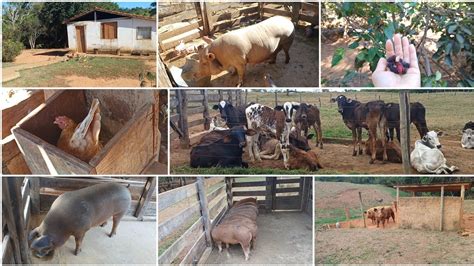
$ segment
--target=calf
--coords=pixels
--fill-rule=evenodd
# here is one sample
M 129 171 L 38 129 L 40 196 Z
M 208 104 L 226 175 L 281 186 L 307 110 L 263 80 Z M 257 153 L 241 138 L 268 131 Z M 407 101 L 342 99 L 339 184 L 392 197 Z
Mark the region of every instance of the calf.
M 211 121 L 209 131 L 220 130 L 227 130 L 229 129 L 226 124 L 225 120 L 217 116 L 214 116 Z
M 411 153 L 410 159 L 412 167 L 414 167 L 419 173 L 450 174 L 459 169 L 455 166 L 451 166 L 451 167 L 446 164 L 446 160 L 443 154 L 440 150 L 441 146 L 438 137 L 442 135 L 441 131 L 438 133 L 433 131 L 429 131 L 421 140 L 416 140 L 414 149 Z
M 231 128 L 235 126 L 246 125 L 246 119 L 245 112 L 246 106 L 242 106 L 234 107 L 229 101 L 225 100 L 218 102 L 220 103 L 211 107 L 215 110 L 219 110 L 221 117 L 226 123 L 229 128 Z
M 281 156 L 281 150 L 279 145 L 279 141 L 276 139 L 275 135 L 268 131 L 260 132 L 258 143 L 259 141 L 260 157 L 263 159 L 278 160 Z M 308 135 L 308 139 L 298 134 L 296 130 L 292 130 L 289 137 L 289 142 L 296 147 L 305 151 L 311 150 L 307 140 L 313 136 L 313 134 Z
M 463 129 L 463 133 L 461 141 L 461 144 L 462 148 L 470 149 L 474 149 L 474 122 L 470 121 L 467 123 L 466 123 Z
M 386 106 L 385 113 L 387 120 L 387 126 L 389 130 L 389 140 L 393 141 L 394 137 L 394 129 L 396 132 L 398 141 L 400 142 L 400 111 L 398 103 L 387 103 Z M 420 136 L 420 138 L 424 136 L 428 131 L 428 129 L 425 117 L 426 112 L 425 108 L 422 104 L 418 102 L 413 102 L 415 103 L 410 103 L 410 123 L 414 123 Z
M 387 161 L 386 144 L 386 138 L 385 134 L 387 125 L 385 114 L 385 103 L 382 101 L 372 101 L 367 103 L 363 103 L 347 98 L 343 95 L 340 95 L 335 99 L 330 100 L 337 103 L 339 112 L 342 116 L 344 122 L 348 128 L 352 130 L 353 142 L 353 156 L 357 156 L 356 147 L 355 149 L 357 143 L 359 154 L 362 154 L 361 144 L 362 140 L 362 128 L 368 129 L 369 133 L 369 138 L 375 139 L 376 141 L 372 142 L 370 147 L 371 153 L 371 159 L 369 163 L 374 163 L 376 156 L 376 146 L 375 146 L 377 140 L 381 141 L 383 152 L 383 161 Z
M 281 150 L 285 167 L 289 168 L 288 164 L 289 154 L 288 148 L 289 142 L 289 137 L 292 126 L 292 118 L 294 111 L 298 109 L 298 105 L 288 102 L 287 102 L 282 106 L 276 106 L 275 109 L 259 104 L 253 104 L 246 108 L 246 112 L 247 124 L 250 129 L 256 129 L 258 133 L 246 139 L 249 147 L 249 154 L 251 161 L 255 161 L 255 157 L 259 161 L 261 161 L 260 153 L 258 145 L 259 133 L 263 130 L 267 130 L 274 134 L 279 141 L 278 145 Z
M 402 163 L 402 158 L 401 149 L 399 144 L 398 141 L 390 141 L 385 144 L 387 145 L 386 146 L 387 158 L 389 162 L 398 163 Z M 383 160 L 383 150 L 382 145 L 380 140 L 377 140 L 376 145 L 376 159 L 381 160 Z M 365 150 L 367 155 L 371 155 L 371 152 L 370 147 L 372 144 L 372 138 L 369 138 L 367 142 L 366 143 L 366 150 Z
M 320 163 L 318 157 L 316 153 L 310 150 L 311 151 L 305 151 L 297 148 L 290 144 L 289 147 L 289 162 L 288 160 L 289 169 L 305 169 L 309 171 L 317 171 L 321 168 L 323 168 Z
M 229 130 L 212 131 L 203 136 L 197 146 L 193 147 L 190 154 L 190 164 L 192 168 L 203 167 L 211 167 L 215 166 L 220 167 L 248 167 L 248 164 L 242 160 L 243 148 L 246 146 L 245 137 L 253 135 L 256 133 L 254 129 L 246 129 L 242 126 L 236 126 Z
M 323 148 L 321 124 L 320 115 L 319 109 L 315 106 L 306 104 L 307 103 L 301 103 L 296 113 L 295 118 L 295 122 L 298 128 L 304 131 L 304 137 L 308 136 L 308 131 L 312 126 L 317 134 L 316 146 L 320 145 L 321 150 Z

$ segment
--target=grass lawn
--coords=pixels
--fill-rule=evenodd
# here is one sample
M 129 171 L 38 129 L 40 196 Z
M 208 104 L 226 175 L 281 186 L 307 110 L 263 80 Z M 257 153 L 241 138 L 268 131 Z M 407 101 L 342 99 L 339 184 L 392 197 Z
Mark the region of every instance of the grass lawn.
M 72 75 L 88 77 L 93 79 L 98 78 L 110 79 L 117 78 L 129 78 L 138 79 L 139 73 L 147 69 L 145 61 L 134 59 L 127 59 L 103 57 L 86 57 L 79 59 L 75 59 L 64 62 L 60 62 L 42 67 L 33 68 L 20 71 L 20 78 L 3 83 L 3 86 L 10 87 L 56 87 L 67 86 L 66 81 L 58 77 L 60 76 L 68 76 Z
M 313 172 L 302 169 L 295 170 L 291 170 L 272 168 L 258 168 L 254 167 L 244 168 L 221 168 L 217 167 L 205 168 L 193 168 L 186 165 L 173 167 L 171 170 L 173 174 L 203 174 L 232 175 L 270 175 L 274 174 L 295 175 L 310 175 L 319 174 L 317 175 L 326 174 L 338 174 L 334 170 L 330 170 L 320 169 L 319 171 Z M 356 172 L 351 174 L 357 174 Z

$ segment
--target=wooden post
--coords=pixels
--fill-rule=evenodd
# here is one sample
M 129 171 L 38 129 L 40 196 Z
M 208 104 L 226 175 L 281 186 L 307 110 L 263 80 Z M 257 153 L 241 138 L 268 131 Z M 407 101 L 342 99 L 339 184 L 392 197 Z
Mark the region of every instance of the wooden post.
M 211 226 L 207 199 L 205 187 L 205 181 L 204 177 L 197 177 L 197 179 L 196 183 L 200 207 L 203 224 L 206 241 L 206 245 L 209 247 L 212 246 L 211 233 L 210 235 Z
M 460 225 L 461 229 L 465 229 L 463 228 L 465 227 L 463 214 L 464 212 L 464 204 L 465 190 L 465 186 L 463 185 L 461 185 L 461 189 L 460 198 L 461 202 L 460 211 Z
M 15 263 L 19 264 L 24 263 L 20 254 L 20 249 L 21 249 L 17 232 L 15 222 L 13 215 L 11 200 L 8 183 L 8 179 L 12 179 L 15 177 L 2 177 L 2 215 L 3 223 L 6 223 L 8 230 L 8 234 L 10 235 L 11 241 L 12 246 L 11 247 L 12 252 Z
M 359 191 L 360 208 L 361 210 L 362 216 L 364 223 L 364 228 L 368 227 L 366 225 L 366 224 L 364 212 L 363 202 L 362 199 L 361 192 Z
M 266 189 L 265 204 L 265 208 L 267 212 L 271 212 L 273 208 L 272 204 L 273 202 L 273 196 L 272 191 L 274 179 L 273 177 L 266 177 Z
M 143 221 L 143 217 L 145 212 L 145 210 L 149 203 L 155 191 L 156 185 L 156 177 L 148 177 L 146 182 L 144 186 L 144 188 L 137 205 L 136 211 L 134 215 L 138 220 Z
M 405 174 L 411 174 L 410 153 L 410 109 L 409 90 L 401 90 L 399 95 L 400 101 L 400 122 L 401 144 L 400 142 L 402 154 L 403 170 Z
M 350 212 L 349 208 L 345 207 L 345 211 L 346 221 L 349 221 L 351 216 L 350 217 Z
M 226 190 L 227 198 L 228 208 L 231 208 L 233 204 L 232 189 L 232 178 L 228 177 L 225 177 Z
M 301 207 L 301 211 L 305 212 L 308 207 L 308 203 L 310 202 L 309 195 L 312 178 L 310 177 L 302 177 L 300 178 L 304 179 L 303 186 L 303 194 Z
M 207 13 L 207 7 L 205 6 L 205 2 L 201 1 L 202 2 L 196 2 L 194 3 L 196 12 L 197 13 L 197 17 L 201 19 L 202 21 L 203 27 L 203 31 L 204 35 L 208 35 L 210 34 L 210 30 L 208 18 Z M 201 7 L 202 4 L 202 9 Z
M 228 100 L 231 104 L 235 104 L 234 103 L 232 96 L 232 90 L 227 90 Z
M 204 125 L 204 130 L 206 130 L 206 131 L 210 129 L 210 125 L 211 119 L 209 115 L 209 109 L 208 98 L 208 94 L 207 90 L 203 89 L 201 92 L 203 96 L 203 108 L 204 106 L 203 115 L 204 120 L 205 118 Z
M 264 8 L 264 4 L 263 2 L 259 2 L 259 12 L 260 20 L 263 20 L 264 13 L 263 8 Z
M 10 200 L 12 213 L 16 228 L 16 232 L 18 236 L 20 250 L 20 254 L 22 262 L 27 264 L 31 263 L 30 256 L 29 258 L 30 251 L 28 247 L 27 235 L 23 213 L 24 213 L 22 202 L 21 187 L 22 182 L 22 178 L 16 177 L 6 179 L 8 183 L 8 188 L 10 195 Z
M 444 213 L 444 186 L 442 186 L 441 189 L 440 212 L 440 231 L 443 231 L 443 227 Z
M 247 105 L 248 101 L 247 103 L 248 95 L 248 91 L 249 90 L 245 89 L 245 100 L 244 105 Z
M 187 116 L 187 107 L 188 101 L 187 99 L 185 90 L 181 89 L 177 89 L 176 91 L 176 95 L 178 102 L 177 110 L 179 115 L 179 121 L 178 119 L 179 127 L 180 129 L 183 134 L 183 136 L 180 140 L 180 146 L 185 149 L 189 148 L 190 144 Z
M 278 100 L 277 91 L 274 92 L 275 96 L 275 106 L 279 105 L 278 104 Z
M 219 102 L 223 100 L 223 95 L 222 90 L 217 90 L 219 97 Z
M 29 182 L 30 186 L 30 190 L 31 208 L 31 213 L 34 214 L 39 214 L 40 212 L 40 177 L 28 177 Z

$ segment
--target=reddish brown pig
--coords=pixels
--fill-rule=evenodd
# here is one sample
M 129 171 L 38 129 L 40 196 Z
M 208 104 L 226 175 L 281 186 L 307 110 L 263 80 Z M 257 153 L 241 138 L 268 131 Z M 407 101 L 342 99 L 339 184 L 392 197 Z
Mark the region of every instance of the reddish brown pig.
M 256 207 L 257 205 L 257 198 L 245 198 L 243 199 L 238 201 L 234 203 L 232 207 L 235 207 L 245 203 L 254 203 Z
M 238 75 L 238 82 L 237 87 L 243 85 L 245 69 L 247 64 L 258 64 L 270 59 L 270 63 L 275 63 L 277 55 L 283 48 L 286 56 L 285 64 L 290 62 L 289 50 L 295 37 L 295 29 L 292 21 L 281 16 L 275 16 L 256 24 L 226 33 L 213 41 L 207 38 L 203 39 L 209 44 L 204 47 L 203 45 L 198 47 L 199 57 L 199 69 L 194 75 L 195 78 L 200 78 L 218 74 L 231 68 L 235 69 Z
M 230 244 L 240 244 L 245 256 L 245 260 L 249 260 L 251 242 L 253 237 L 251 231 L 248 227 L 242 225 L 234 224 L 220 224 L 212 229 L 211 234 L 213 240 L 216 244 L 220 252 L 222 252 L 222 245 L 224 242 L 227 246 Z
M 75 238 L 76 247 L 74 253 L 76 256 L 80 251 L 83 238 L 86 232 L 91 228 L 99 225 L 103 226 L 111 216 L 113 219 L 113 225 L 109 237 L 113 236 L 121 219 L 125 214 L 130 206 L 131 202 L 131 196 L 129 190 L 123 186 L 115 183 L 104 183 L 65 193 L 59 196 L 53 203 L 41 225 L 30 232 L 28 238 L 32 252 L 35 256 L 40 257 L 54 254 L 54 250 L 62 245 L 68 240 L 71 235 Z
M 223 224 L 229 224 L 240 225 L 244 226 L 248 228 L 252 234 L 252 237 L 251 248 L 255 249 L 256 245 L 256 241 L 258 228 L 256 222 L 252 220 L 249 218 L 238 215 L 233 215 L 228 217 L 227 217 L 220 223 Z
M 395 215 L 392 208 L 390 206 L 386 206 L 379 209 L 375 208 L 374 208 L 376 220 L 377 222 L 377 227 L 379 227 L 379 225 L 381 222 L 384 228 L 385 225 L 385 221 L 389 222 L 390 218 L 391 217 L 395 223 Z

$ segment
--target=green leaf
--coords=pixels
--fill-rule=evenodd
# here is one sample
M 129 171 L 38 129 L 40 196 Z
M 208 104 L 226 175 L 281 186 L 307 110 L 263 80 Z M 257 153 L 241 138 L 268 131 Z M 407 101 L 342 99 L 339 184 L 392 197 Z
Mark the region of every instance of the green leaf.
M 358 47 L 359 45 L 359 41 L 358 43 L 357 41 L 352 43 L 347 47 L 350 49 L 354 49 Z
M 370 25 L 374 25 L 378 23 L 379 19 L 379 18 L 375 16 L 368 19 L 368 24 Z
M 393 22 L 390 23 L 386 26 L 388 27 L 385 27 L 383 31 L 384 31 L 385 37 L 388 39 L 392 39 L 393 36 L 395 32 L 395 30 Z
M 445 54 L 448 55 L 451 53 L 453 45 L 453 42 L 450 42 L 446 45 L 445 50 Z
M 442 76 L 440 72 L 438 71 L 436 71 L 436 73 L 435 80 L 438 81 L 440 80 Z
M 337 48 L 334 52 L 332 60 L 331 67 L 333 67 L 339 63 L 343 58 L 345 53 L 345 49 L 343 48 Z
M 464 42 L 464 37 L 460 34 L 456 34 L 456 40 L 461 44 L 465 43 Z
M 448 26 L 448 30 L 447 28 L 449 34 L 451 34 L 456 30 L 458 26 L 457 24 L 455 24 Z
M 368 52 L 368 56 L 367 60 L 369 61 L 373 61 L 372 60 L 375 56 L 377 53 L 377 48 L 373 47 L 371 48 L 370 48 Z
M 472 31 L 465 27 L 466 26 L 461 26 L 461 28 L 466 34 L 471 35 L 472 35 Z
M 365 59 L 367 52 L 367 50 L 364 50 L 356 56 L 357 59 L 362 61 L 363 60 Z

